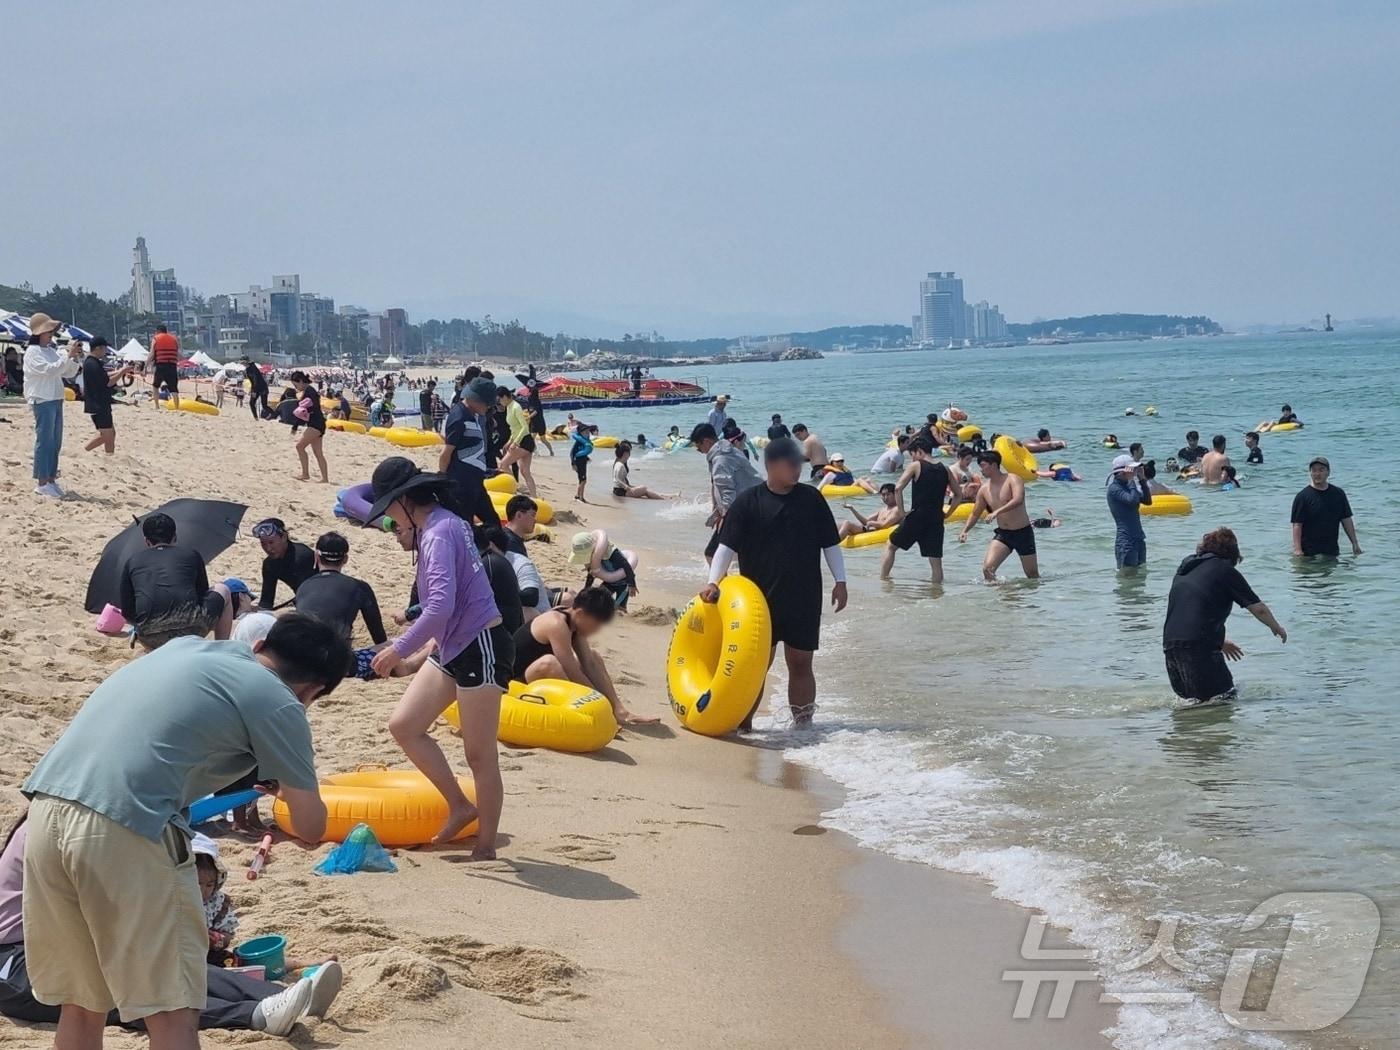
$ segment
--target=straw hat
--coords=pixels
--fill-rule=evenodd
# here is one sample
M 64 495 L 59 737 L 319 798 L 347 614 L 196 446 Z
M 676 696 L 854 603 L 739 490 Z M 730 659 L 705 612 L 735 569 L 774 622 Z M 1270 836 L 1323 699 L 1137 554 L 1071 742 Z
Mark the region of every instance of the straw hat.
M 28 327 L 33 335 L 39 335 L 54 332 L 61 326 L 62 322 L 53 319 L 44 313 L 38 312 L 31 316 L 28 323 Z

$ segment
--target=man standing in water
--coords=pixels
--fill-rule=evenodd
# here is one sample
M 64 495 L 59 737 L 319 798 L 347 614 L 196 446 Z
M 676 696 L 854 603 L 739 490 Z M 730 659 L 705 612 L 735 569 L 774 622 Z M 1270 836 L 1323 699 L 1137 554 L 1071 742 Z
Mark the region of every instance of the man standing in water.
M 720 529 L 726 515 L 739 493 L 760 483 L 762 479 L 747 458 L 728 441 L 721 441 L 714 430 L 708 423 L 696 425 L 690 436 L 690 444 L 706 457 L 711 480 L 712 512 L 707 522 L 714 530 L 704 552 L 707 561 L 712 559 L 719 543 Z
M 1293 554 L 1298 557 L 1322 556 L 1336 558 L 1339 554 L 1338 531 L 1343 529 L 1352 545 L 1353 556 L 1362 554 L 1352 518 L 1352 511 L 1347 496 L 1341 488 L 1329 484 L 1330 464 L 1325 457 L 1317 456 L 1309 464 L 1310 484 L 1299 492 L 1293 503 L 1291 513 Z
M 1187 466 L 1197 463 L 1206 455 L 1206 449 L 1199 444 L 1199 432 L 1192 430 L 1185 433 L 1186 443 L 1177 453 L 1177 458 L 1183 469 Z
M 1201 462 L 1202 466 L 1202 479 L 1205 484 L 1218 485 L 1224 481 L 1224 468 L 1230 465 L 1230 460 L 1225 451 L 1227 440 L 1223 434 L 1216 434 L 1212 439 L 1212 450 L 1205 454 Z
M 959 537 L 959 542 L 965 542 L 970 531 L 984 515 L 996 519 L 996 527 L 984 558 L 983 574 L 986 581 L 995 581 L 997 568 L 1014 552 L 1019 555 L 1026 578 L 1039 578 L 1034 531 L 1025 509 L 1025 492 L 1023 479 L 1002 470 L 1000 452 L 988 450 L 978 454 L 978 465 L 986 481 L 978 492 L 971 515 Z
M 1115 559 L 1118 570 L 1133 569 L 1146 565 L 1146 536 L 1141 523 L 1140 507 L 1152 504 L 1152 493 L 1145 476 L 1143 465 L 1130 455 L 1119 455 L 1114 459 L 1107 487 L 1108 506 L 1116 524 Z
M 817 435 L 811 432 L 804 423 L 795 423 L 792 429 L 794 439 L 799 442 L 802 452 L 810 466 L 809 478 L 814 479 L 820 477 L 828 463 L 828 455 L 825 445 Z
M 783 644 L 789 676 L 788 699 L 795 725 L 810 725 L 815 708 L 816 686 L 812 658 L 819 645 L 822 605 L 821 558 L 825 558 L 834 580 L 830 600 L 837 613 L 847 604 L 847 586 L 836 524 L 827 501 L 814 487 L 800 484 L 804 456 L 794 439 L 772 440 L 764 452 L 767 482 L 741 491 L 725 515 L 707 586 L 699 593 L 702 600 L 711 603 L 719 601 L 719 585 L 737 555 L 740 571 L 759 587 L 768 603 L 772 629 L 771 663 L 779 643 Z M 758 702 L 740 727 L 750 728 Z
M 906 551 L 917 541 L 921 555 L 929 560 L 933 584 L 943 583 L 942 561 L 945 518 L 962 501 L 958 488 L 951 483 L 947 467 L 931 459 L 933 447 L 928 438 L 916 437 L 908 446 L 913 459 L 900 478 L 895 490 L 901 509 L 903 505 L 903 489 L 913 483 L 912 507 L 907 516 L 895 529 L 886 544 L 880 572 L 880 579 L 889 580 L 897 549 Z M 945 512 L 944 501 L 951 491 L 951 503 Z

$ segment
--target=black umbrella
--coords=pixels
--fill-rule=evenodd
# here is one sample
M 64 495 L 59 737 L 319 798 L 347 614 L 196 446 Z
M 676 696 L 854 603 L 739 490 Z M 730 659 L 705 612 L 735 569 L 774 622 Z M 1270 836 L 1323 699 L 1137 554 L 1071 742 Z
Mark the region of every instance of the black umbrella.
M 100 613 L 107 604 L 120 605 L 120 585 L 123 568 L 131 556 L 146 546 L 140 523 L 151 513 L 166 513 L 176 522 L 178 546 L 193 548 L 207 564 L 234 543 L 246 509 L 245 505 L 230 502 L 184 498 L 174 500 L 139 518 L 108 542 L 90 579 L 84 608 L 91 613 Z

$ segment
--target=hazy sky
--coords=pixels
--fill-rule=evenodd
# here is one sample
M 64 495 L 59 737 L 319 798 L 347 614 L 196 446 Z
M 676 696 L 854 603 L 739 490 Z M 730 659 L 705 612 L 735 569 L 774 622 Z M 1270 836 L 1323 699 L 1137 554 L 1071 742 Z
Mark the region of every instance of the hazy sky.
M 208 295 L 298 271 L 304 288 L 367 307 L 405 306 L 412 316 L 519 317 L 533 328 L 599 335 L 655 328 L 670 338 L 909 319 L 924 270 L 956 269 L 971 298 L 998 302 L 1010 320 L 1118 310 L 1206 313 L 1230 322 L 1400 313 L 1400 9 L 1397 0 L 965 0 L 816 2 L 320 3 L 158 4 L 7 4 L 6 138 L 11 153 L 0 171 L 0 282 L 79 283 L 113 297 L 129 285 L 130 248 L 142 233 L 156 263 Z M 54 43 L 43 65 L 17 58 L 41 39 Z

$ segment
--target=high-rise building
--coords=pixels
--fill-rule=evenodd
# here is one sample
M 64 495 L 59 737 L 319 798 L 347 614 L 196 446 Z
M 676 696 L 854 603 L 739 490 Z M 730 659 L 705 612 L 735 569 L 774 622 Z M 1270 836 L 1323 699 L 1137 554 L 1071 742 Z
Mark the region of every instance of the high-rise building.
M 962 280 L 950 272 L 929 272 L 926 278 L 920 282 L 921 321 L 919 327 L 922 342 L 930 342 L 938 346 L 961 343 L 967 336 L 966 310 Z
M 968 337 L 977 342 L 992 342 L 1006 340 L 1009 334 L 1005 320 L 998 307 L 984 300 L 971 307 L 973 315 L 973 326 Z
M 406 312 L 401 308 L 391 308 L 384 311 L 379 320 L 379 333 L 381 349 L 386 356 L 393 356 L 401 359 L 407 350 L 407 336 L 408 324 Z
M 174 269 L 152 270 L 146 242 L 143 236 L 138 236 L 133 252 L 132 285 L 130 296 L 132 312 L 140 314 L 157 314 L 169 330 L 178 334 L 182 329 L 184 295 L 176 279 Z

